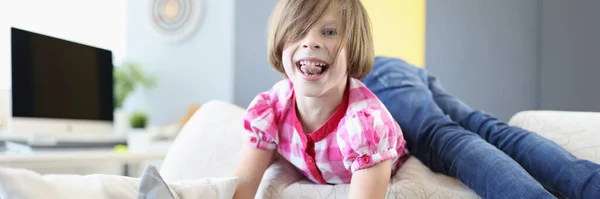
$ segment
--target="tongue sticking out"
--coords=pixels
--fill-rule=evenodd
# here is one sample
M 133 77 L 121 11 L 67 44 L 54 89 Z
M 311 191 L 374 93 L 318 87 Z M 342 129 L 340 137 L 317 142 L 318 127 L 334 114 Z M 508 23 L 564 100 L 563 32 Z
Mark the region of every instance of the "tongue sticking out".
M 322 72 L 323 71 L 323 67 L 319 66 L 309 65 L 304 65 L 300 67 L 302 68 L 301 69 L 304 73 L 309 74 L 318 74 Z

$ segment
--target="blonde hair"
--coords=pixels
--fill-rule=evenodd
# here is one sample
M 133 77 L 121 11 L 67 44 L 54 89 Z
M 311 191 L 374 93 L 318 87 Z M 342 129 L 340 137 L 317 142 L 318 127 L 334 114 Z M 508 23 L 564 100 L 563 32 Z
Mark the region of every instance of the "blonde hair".
M 360 0 L 279 0 L 270 17 L 269 22 L 268 47 L 268 56 L 271 66 L 278 72 L 285 76 L 285 72 L 282 61 L 282 53 L 285 45 L 307 34 L 311 27 L 331 9 L 337 12 L 338 19 L 337 26 L 339 42 L 336 55 L 339 53 L 342 47 L 346 47 L 346 57 L 348 61 L 348 76 L 360 79 L 370 72 L 374 61 L 374 52 L 370 21 L 367 13 Z

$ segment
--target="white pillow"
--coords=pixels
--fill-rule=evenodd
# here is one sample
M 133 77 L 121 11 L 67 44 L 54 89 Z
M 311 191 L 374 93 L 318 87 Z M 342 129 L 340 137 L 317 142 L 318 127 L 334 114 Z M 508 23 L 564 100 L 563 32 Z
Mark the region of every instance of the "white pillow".
M 87 175 L 41 175 L 37 173 L 26 169 L 4 168 L 0 168 L 0 199 L 31 199 L 46 198 L 79 199 L 83 198 L 90 199 L 137 199 L 139 191 L 140 178 L 136 178 L 112 175 L 97 174 Z M 168 182 L 169 189 L 173 191 L 178 199 L 199 198 L 217 199 L 226 198 L 232 198 L 237 184 L 237 178 L 206 178 L 204 179 Z
M 233 197 L 237 183 L 237 178 L 230 178 L 214 179 L 206 178 L 199 180 L 193 180 L 179 181 L 171 183 L 166 183 L 160 175 L 156 167 L 152 165 L 147 166 L 142 175 L 139 190 L 138 199 L 185 199 L 200 198 L 219 199 L 230 199 Z

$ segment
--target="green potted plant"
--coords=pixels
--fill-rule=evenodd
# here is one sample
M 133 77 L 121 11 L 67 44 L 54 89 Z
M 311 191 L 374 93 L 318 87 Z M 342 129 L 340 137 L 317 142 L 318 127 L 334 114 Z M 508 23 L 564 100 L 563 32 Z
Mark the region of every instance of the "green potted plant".
M 147 126 L 148 120 L 148 116 L 145 112 L 137 111 L 133 113 L 132 113 L 130 117 L 130 127 L 134 129 L 145 129 Z
M 134 92 L 136 88 L 141 87 L 148 89 L 154 88 L 156 85 L 156 81 L 155 77 L 145 74 L 142 67 L 139 63 L 131 62 L 125 62 L 121 65 L 115 68 L 114 73 L 114 86 L 115 106 L 117 109 L 122 107 L 124 102 L 130 94 Z
M 114 112 L 114 121 L 115 131 L 118 133 L 125 133 L 130 126 L 128 120 L 128 114 L 122 110 L 122 108 L 126 100 L 137 88 L 153 89 L 156 85 L 156 78 L 147 74 L 143 71 L 141 64 L 135 62 L 127 61 L 115 67 L 113 72 L 114 78 L 114 104 L 115 108 Z
M 131 128 L 127 133 L 127 146 L 129 151 L 134 152 L 142 152 L 146 151 L 152 140 L 152 134 L 147 127 L 148 125 L 148 114 L 142 111 L 134 111 L 129 117 L 129 124 Z

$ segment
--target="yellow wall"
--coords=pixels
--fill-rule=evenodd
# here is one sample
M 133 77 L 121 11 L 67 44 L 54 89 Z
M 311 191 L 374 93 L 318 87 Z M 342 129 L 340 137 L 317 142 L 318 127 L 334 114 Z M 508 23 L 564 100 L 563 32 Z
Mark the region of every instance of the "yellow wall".
M 392 56 L 401 58 L 412 64 L 423 67 L 425 60 L 425 0 L 362 0 L 363 4 L 368 12 L 372 23 L 374 36 L 375 54 L 378 55 Z

